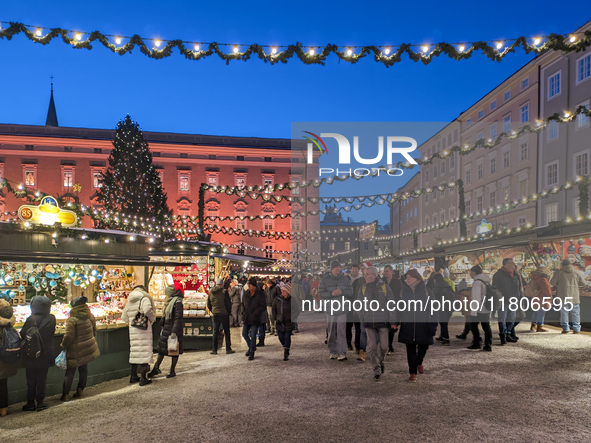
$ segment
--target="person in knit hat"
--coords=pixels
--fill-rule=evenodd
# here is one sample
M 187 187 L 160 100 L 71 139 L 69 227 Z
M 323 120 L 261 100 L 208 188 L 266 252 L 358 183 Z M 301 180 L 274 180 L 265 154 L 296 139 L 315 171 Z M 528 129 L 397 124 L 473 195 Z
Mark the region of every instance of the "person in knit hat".
M 243 320 L 243 329 L 242 334 L 249 348 L 246 354 L 249 360 L 254 360 L 256 348 L 256 338 L 257 330 L 261 324 L 261 317 L 264 311 L 266 314 L 266 298 L 262 289 L 258 286 L 256 278 L 252 277 L 248 281 L 248 287 L 244 289 L 244 294 L 242 302 Z
M 275 319 L 278 337 L 284 349 L 284 356 L 283 361 L 288 361 L 291 345 L 291 336 L 295 328 L 295 322 L 300 312 L 299 306 L 298 304 L 291 295 L 292 287 L 290 283 L 285 283 L 280 286 L 281 290 L 281 296 L 275 298 L 272 307 L 272 317 Z
M 0 417 L 6 416 L 8 403 L 8 388 L 7 379 L 17 374 L 19 363 L 10 364 L 0 360 Z M 0 299 L 0 341 L 4 332 L 12 328 L 15 323 L 15 319 L 12 307 L 6 300 Z
M 415 269 L 411 269 L 406 273 L 406 277 L 401 294 L 402 301 L 406 305 L 406 309 L 395 312 L 395 326 L 400 328 L 398 341 L 405 344 L 407 349 L 407 359 L 410 373 L 409 382 L 417 382 L 417 373 L 424 374 L 423 361 L 430 345 L 434 344 L 433 337 L 436 333 L 438 324 L 438 316 L 436 312 L 432 313 L 427 301 L 435 299 L 432 291 L 426 286 L 420 273 Z
M 350 280 L 346 275 L 341 272 L 341 265 L 339 261 L 335 260 L 331 264 L 331 272 L 324 276 L 321 281 L 319 287 L 319 294 L 322 299 L 328 302 L 327 307 L 328 345 L 330 359 L 337 359 L 342 362 L 347 359 L 346 355 L 347 351 L 346 330 L 347 313 L 344 307 L 344 300 L 351 300 L 353 294 Z

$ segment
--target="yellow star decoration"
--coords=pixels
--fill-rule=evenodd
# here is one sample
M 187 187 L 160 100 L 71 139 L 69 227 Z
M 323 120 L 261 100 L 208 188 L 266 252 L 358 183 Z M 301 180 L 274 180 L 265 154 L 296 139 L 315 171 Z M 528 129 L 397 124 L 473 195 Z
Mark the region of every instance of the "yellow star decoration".
M 78 193 L 82 190 L 82 186 L 78 183 L 75 183 L 73 186 L 73 190 L 74 192 L 78 192 Z

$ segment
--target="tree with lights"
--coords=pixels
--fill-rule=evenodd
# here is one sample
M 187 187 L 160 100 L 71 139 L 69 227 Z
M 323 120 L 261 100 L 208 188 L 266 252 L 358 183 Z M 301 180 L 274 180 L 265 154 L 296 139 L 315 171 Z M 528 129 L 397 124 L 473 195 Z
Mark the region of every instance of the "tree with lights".
M 167 204 L 167 196 L 162 187 L 161 179 L 152 162 L 152 155 L 140 129 L 128 114 L 123 121 L 119 121 L 113 144 L 114 148 L 109 157 L 109 165 L 102 177 L 102 185 L 97 192 L 97 200 L 104 205 L 104 210 L 119 214 L 123 213 L 151 220 L 153 225 L 164 225 L 167 217 L 171 217 L 171 211 Z M 114 219 L 103 219 L 99 224 L 104 228 L 110 228 L 121 227 L 121 223 L 117 223 Z
M 65 303 L 67 300 L 68 290 L 62 278 L 59 278 L 55 280 L 57 285 L 53 287 L 49 285 L 45 288 L 41 287 L 37 292 L 36 295 L 45 296 L 49 298 L 52 302 L 57 301 L 55 302 Z

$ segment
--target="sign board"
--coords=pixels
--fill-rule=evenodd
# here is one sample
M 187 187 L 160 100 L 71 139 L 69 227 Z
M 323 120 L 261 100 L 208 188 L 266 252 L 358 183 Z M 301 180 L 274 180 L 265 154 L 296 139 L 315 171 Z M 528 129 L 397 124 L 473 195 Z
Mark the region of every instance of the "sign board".
M 377 224 L 378 223 L 374 222 L 370 224 L 365 226 L 360 229 L 359 237 L 361 241 L 364 241 L 374 239 L 376 235 L 377 231 Z
M 58 204 L 56 199 L 50 196 L 46 196 L 41 201 L 40 206 L 24 205 L 19 208 L 18 213 L 19 218 L 24 222 L 29 222 L 29 223 L 53 226 L 56 223 L 61 223 L 63 226 L 68 227 L 75 226 L 77 222 L 77 215 L 72 211 L 61 209 Z
M 491 223 L 487 223 L 485 219 L 484 218 L 481 222 L 481 224 L 476 227 L 476 233 L 479 234 L 484 234 L 489 232 L 492 231 L 492 225 Z

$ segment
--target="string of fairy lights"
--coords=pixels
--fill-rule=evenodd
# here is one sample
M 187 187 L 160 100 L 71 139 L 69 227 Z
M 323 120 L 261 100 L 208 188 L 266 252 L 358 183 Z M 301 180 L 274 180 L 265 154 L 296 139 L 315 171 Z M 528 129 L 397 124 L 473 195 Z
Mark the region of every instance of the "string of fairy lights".
M 0 37 L 11 41 L 14 36 L 22 33 L 32 42 L 46 45 L 56 38 L 73 48 L 89 50 L 93 48 L 92 43 L 99 42 L 106 48 L 116 54 L 123 55 L 130 52 L 137 46 L 144 55 L 154 59 L 163 59 L 171 56 L 175 47 L 181 56 L 188 60 L 201 60 L 216 55 L 228 64 L 232 61 L 239 60 L 246 61 L 256 57 L 268 64 L 286 63 L 292 58 L 296 57 L 306 65 L 324 65 L 328 57 L 333 54 L 341 61 L 354 64 L 366 57 L 373 56 L 374 61 L 389 67 L 402 61 L 402 57 L 405 53 L 410 60 L 427 65 L 437 57 L 444 55 L 456 61 L 468 59 L 479 52 L 492 61 L 500 61 L 520 47 L 527 54 L 532 52 L 537 55 L 549 50 L 561 51 L 565 53 L 578 52 L 588 47 L 591 43 L 591 32 L 572 33 L 567 35 L 554 34 L 494 40 L 451 43 L 443 42 L 435 43 L 359 46 L 355 45 L 346 46 L 333 44 L 321 45 L 305 45 L 298 43 L 288 45 L 203 42 L 199 40 L 165 39 L 157 36 L 147 37 L 104 34 L 98 31 L 91 32 L 39 26 L 32 26 L 17 22 L 3 22 Z

